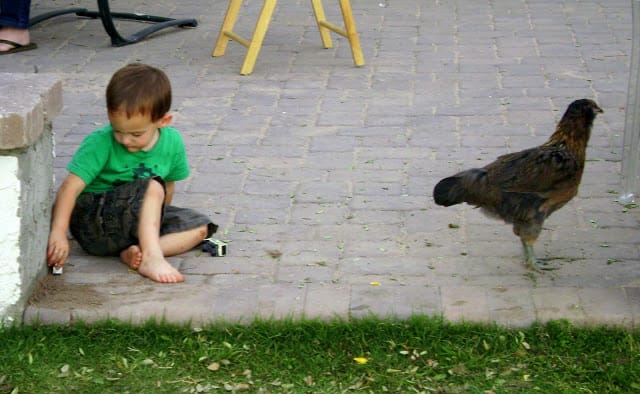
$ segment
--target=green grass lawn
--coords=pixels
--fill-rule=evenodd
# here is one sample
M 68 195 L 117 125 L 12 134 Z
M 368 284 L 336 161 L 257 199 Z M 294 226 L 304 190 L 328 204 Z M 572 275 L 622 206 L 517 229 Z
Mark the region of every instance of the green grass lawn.
M 617 328 L 578 328 L 566 322 L 553 322 L 520 329 L 505 329 L 490 325 L 454 324 L 427 317 L 415 317 L 404 321 L 370 319 L 326 322 L 316 321 L 259 321 L 249 325 L 213 325 L 195 329 L 187 326 L 153 323 L 140 326 L 111 322 L 90 325 L 52 326 L 27 326 L 0 328 L 0 393 L 196 393 L 219 392 L 290 393 L 394 392 L 479 393 L 640 393 L 640 331 Z

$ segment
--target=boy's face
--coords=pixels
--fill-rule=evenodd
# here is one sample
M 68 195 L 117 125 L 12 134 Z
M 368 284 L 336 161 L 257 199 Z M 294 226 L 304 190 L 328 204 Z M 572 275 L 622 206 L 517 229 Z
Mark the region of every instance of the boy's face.
M 172 116 L 167 114 L 156 122 L 152 122 L 149 115 L 135 114 L 130 117 L 123 111 L 115 111 L 108 114 L 109 119 L 114 131 L 114 138 L 130 152 L 146 151 L 151 149 L 157 141 L 158 129 L 162 127 L 166 127 L 171 121 Z

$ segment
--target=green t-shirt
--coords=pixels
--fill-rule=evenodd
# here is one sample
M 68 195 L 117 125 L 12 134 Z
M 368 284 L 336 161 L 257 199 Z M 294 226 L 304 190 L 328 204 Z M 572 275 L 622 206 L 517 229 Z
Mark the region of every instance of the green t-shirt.
M 86 137 L 67 166 L 67 170 L 81 178 L 87 185 L 83 192 L 101 193 L 113 189 L 119 185 L 141 178 L 158 176 L 168 182 L 183 180 L 189 176 L 189 170 L 185 148 L 181 135 L 176 129 L 170 127 L 160 128 L 160 136 L 154 147 L 148 151 L 129 152 L 119 143 L 115 140 L 112 126 L 108 125 L 93 132 Z

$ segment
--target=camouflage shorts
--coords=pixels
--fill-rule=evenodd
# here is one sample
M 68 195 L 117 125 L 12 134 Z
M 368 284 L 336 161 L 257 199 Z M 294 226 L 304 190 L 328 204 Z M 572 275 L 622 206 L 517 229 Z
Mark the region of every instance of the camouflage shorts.
M 152 178 L 145 178 L 121 185 L 110 191 L 102 193 L 84 193 L 78 199 L 71 217 L 70 228 L 71 233 L 86 252 L 93 255 L 106 256 L 117 255 L 123 250 L 132 245 L 138 244 L 138 223 L 144 195 Z M 162 218 L 160 235 L 185 231 L 204 225 L 208 225 L 208 237 L 217 230 L 217 226 L 206 216 L 192 209 L 169 206 L 163 206 Z M 158 181 L 164 186 L 164 182 L 159 178 L 153 178 Z

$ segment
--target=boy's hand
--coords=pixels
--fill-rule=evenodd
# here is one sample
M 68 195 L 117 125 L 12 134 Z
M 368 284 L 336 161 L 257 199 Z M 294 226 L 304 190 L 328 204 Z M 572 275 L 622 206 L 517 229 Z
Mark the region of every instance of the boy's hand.
M 84 181 L 74 174 L 70 173 L 63 182 L 58 192 L 52 215 L 51 227 L 47 247 L 47 265 L 61 268 L 65 263 L 68 257 L 70 248 L 68 239 L 66 235 L 69 227 L 70 218 L 77 198 L 85 187 Z
M 57 234 L 52 232 L 49 237 L 47 252 L 47 266 L 54 266 L 58 268 L 62 267 L 65 263 L 68 257 L 69 253 L 69 242 L 67 238 L 66 234 Z

